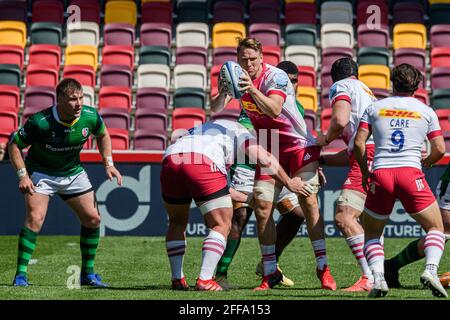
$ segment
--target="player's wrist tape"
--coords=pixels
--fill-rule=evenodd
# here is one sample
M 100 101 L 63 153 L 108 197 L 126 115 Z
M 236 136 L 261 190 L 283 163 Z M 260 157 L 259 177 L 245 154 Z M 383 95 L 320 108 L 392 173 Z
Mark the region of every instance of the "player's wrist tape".
M 19 179 L 20 180 L 27 175 L 27 171 L 26 168 L 20 168 L 22 169 L 18 169 L 16 172 Z
M 108 156 L 103 159 L 103 163 L 106 167 L 113 166 L 114 166 L 114 164 L 112 156 Z

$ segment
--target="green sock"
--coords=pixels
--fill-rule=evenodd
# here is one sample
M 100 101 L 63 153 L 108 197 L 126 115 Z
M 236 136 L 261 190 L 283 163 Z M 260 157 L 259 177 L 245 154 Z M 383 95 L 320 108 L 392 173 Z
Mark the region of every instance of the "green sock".
M 228 239 L 226 248 L 217 266 L 216 276 L 226 276 L 227 274 L 228 269 L 238 248 L 240 243 L 240 239 L 238 240 L 232 240 Z
M 36 240 L 38 234 L 24 226 L 21 230 L 19 237 L 18 246 L 18 255 L 17 264 L 16 275 L 20 275 L 27 276 L 27 270 L 29 262 L 34 251 L 36 246 Z
M 87 228 L 83 226 L 81 228 L 80 242 L 80 246 L 82 257 L 82 268 L 80 272 L 90 274 L 94 273 L 94 263 L 95 257 L 99 242 L 100 235 L 99 228 Z
M 394 268 L 397 270 L 407 265 L 419 260 L 423 258 L 423 257 L 419 255 L 418 250 L 418 243 L 421 239 L 417 239 L 409 243 L 407 247 L 405 248 L 399 253 L 394 257 L 388 260 L 388 262 L 392 268 Z

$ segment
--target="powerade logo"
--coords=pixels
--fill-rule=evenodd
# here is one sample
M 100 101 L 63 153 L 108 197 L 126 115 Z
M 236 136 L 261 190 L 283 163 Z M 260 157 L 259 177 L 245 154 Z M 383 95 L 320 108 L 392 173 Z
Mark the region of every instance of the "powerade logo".
M 64 152 L 81 149 L 83 148 L 83 144 L 78 145 L 74 146 L 66 147 L 54 147 L 46 143 L 45 148 L 50 150 L 53 152 Z

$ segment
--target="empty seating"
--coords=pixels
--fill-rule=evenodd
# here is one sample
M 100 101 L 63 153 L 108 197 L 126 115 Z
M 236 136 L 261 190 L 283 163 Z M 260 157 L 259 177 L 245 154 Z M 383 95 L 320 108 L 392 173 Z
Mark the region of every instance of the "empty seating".
M 353 29 L 352 25 L 347 24 L 333 23 L 328 23 L 321 26 L 321 36 L 322 48 L 335 47 L 342 47 L 353 48 L 354 42 Z
M 4 108 L 0 108 L 0 126 L 3 130 L 7 129 L 11 132 L 17 130 L 18 126 L 18 115 L 17 111 L 13 108 L 12 107 L 10 108 L 6 107 Z
M 279 24 L 261 23 L 255 23 L 249 26 L 249 37 L 257 38 L 263 46 L 279 46 L 280 42 L 281 32 Z
M 373 94 L 374 94 L 377 99 L 381 99 L 386 98 L 390 96 L 390 94 L 389 90 L 385 89 L 377 88 L 372 88 L 371 90 Z
M 205 48 L 201 47 L 181 47 L 176 49 L 176 64 L 197 64 L 201 65 L 206 66 L 208 61 L 208 56 L 207 51 Z
M 141 25 L 140 32 L 140 42 L 141 46 L 164 46 L 169 48 L 171 46 L 172 38 L 172 28 L 169 24 L 163 23 L 145 23 Z
M 168 119 L 166 110 L 154 110 L 151 108 L 137 108 L 135 116 L 135 130 L 144 129 L 150 129 L 154 132 L 166 132 Z
M 207 84 L 206 67 L 199 65 L 183 64 L 181 65 L 176 65 L 174 69 L 174 88 L 176 89 L 184 87 L 197 88 L 205 89 Z
M 106 2 L 105 9 L 105 15 L 104 19 L 106 24 L 111 23 L 127 23 L 133 26 L 137 25 L 136 24 L 137 18 L 137 12 L 136 3 L 133 1 L 128 1 L 117 0 L 111 1 Z
M 172 2 L 160 2 L 150 2 L 142 3 L 141 10 L 141 19 L 142 23 L 154 22 L 159 23 L 166 23 L 172 25 Z
M 304 119 L 306 124 L 309 131 L 311 131 L 311 132 L 316 130 L 317 122 L 317 116 L 315 111 L 307 109 L 305 110 Z
M 304 46 L 297 45 L 293 46 L 290 46 L 285 49 L 285 56 L 286 60 L 290 60 L 297 65 L 304 66 L 308 66 L 313 67 L 316 71 L 319 65 L 318 56 L 318 48 L 311 46 Z
M 9 1 L 1 1 L 0 4 L 0 21 L 21 21 L 26 22 L 27 20 L 27 11 L 26 2 L 24 1 L 15 1 L 11 0 Z
M 237 118 L 238 120 L 240 114 L 240 110 L 239 109 L 235 109 L 229 108 L 230 109 L 225 109 L 218 112 L 215 112 L 211 114 L 211 120 L 217 120 L 221 119 L 224 120 L 237 121 Z
M 20 69 L 22 69 L 24 58 L 24 51 L 22 47 L 15 45 L 0 45 L 0 59 L 1 63 L 6 64 L 13 64 L 18 65 Z
M 218 77 L 220 72 L 221 66 L 222 65 L 215 65 L 211 68 L 210 73 L 210 96 L 213 97 L 218 94 Z
M 174 110 L 172 116 L 172 129 L 174 130 L 182 128 L 183 129 L 189 129 L 202 123 L 206 122 L 206 117 L 205 113 L 203 109 L 195 108 L 179 108 Z
M 139 52 L 139 65 L 148 64 L 161 64 L 170 65 L 172 60 L 171 56 L 171 52 L 169 48 L 165 47 L 157 46 L 141 46 Z
M 129 112 L 131 109 L 132 100 L 131 89 L 127 87 L 101 87 L 99 94 L 99 109 L 106 108 L 119 108 L 127 110 Z
M 146 108 L 152 110 L 152 112 L 166 112 L 169 102 L 169 94 L 166 88 L 138 88 L 136 95 L 136 110 L 142 109 Z
M 225 47 L 237 47 L 237 38 L 245 38 L 246 35 L 245 26 L 244 24 L 240 23 L 222 22 L 224 23 L 218 23 L 213 26 L 212 35 L 212 48 Z
M 279 46 L 263 46 L 262 49 L 263 56 L 263 60 L 264 62 L 269 64 L 275 66 L 279 63 L 281 59 L 281 55 L 280 48 Z
M 403 63 L 407 63 L 415 67 L 423 72 L 426 70 L 426 53 L 424 49 L 410 48 L 402 48 L 394 51 L 394 62 L 396 66 Z
M 43 64 L 52 66 L 56 69 L 59 70 L 61 58 L 61 48 L 55 45 L 39 44 L 34 44 L 29 47 L 29 64 Z
M 321 24 L 332 23 L 341 23 L 348 24 L 352 25 L 353 21 L 353 13 L 352 4 L 348 2 L 344 1 L 328 1 L 321 4 Z
M 237 61 L 236 47 L 221 47 L 217 48 L 214 48 L 212 52 L 212 64 L 213 66 L 217 65 L 221 65 L 227 61 Z
M 145 65 L 139 65 L 137 72 L 138 82 L 138 88 L 152 87 L 163 88 L 170 88 L 170 67 L 166 65 L 160 64 L 147 64 Z
M 326 133 L 328 129 L 332 114 L 332 108 L 324 108 L 326 109 L 322 109 L 320 117 L 321 121 L 321 125 L 320 125 L 322 133 Z
M 440 110 L 436 110 L 436 114 L 438 117 L 440 126 L 442 131 L 450 131 L 450 123 L 449 119 L 450 115 L 450 109 L 438 109 Z
M 105 25 L 103 30 L 104 34 L 103 39 L 104 45 L 117 45 L 130 46 L 134 46 L 135 36 L 135 32 L 134 27 L 126 23 L 109 23 Z M 143 36 L 141 30 L 141 37 Z M 142 38 L 141 43 L 142 45 Z
M 274 4 L 266 2 L 259 1 L 257 2 L 255 1 L 250 3 L 249 10 L 249 24 L 260 23 L 269 23 L 280 24 L 280 8 L 279 4 Z
M 120 108 L 104 108 L 98 111 L 104 121 L 107 128 L 119 128 L 126 129 L 128 130 L 130 126 L 130 117 L 129 113 L 125 110 Z
M 202 47 L 206 49 L 209 45 L 209 26 L 205 23 L 179 23 L 176 28 L 176 47 L 191 46 Z
M 99 2 L 95 1 L 87 0 L 71 0 L 70 5 L 76 6 L 80 8 L 80 21 L 94 22 L 100 25 L 100 7 Z M 69 5 L 68 10 L 70 7 Z
M 18 65 L 10 64 L 0 64 L 0 84 L 7 85 L 11 85 L 15 86 L 20 87 L 21 77 L 21 73 L 20 69 Z
M 208 6 L 205 0 L 203 1 L 189 1 L 177 2 L 177 19 L 179 23 L 190 22 L 208 23 Z
M 286 3 L 285 8 L 285 23 L 286 25 L 299 23 L 304 24 L 311 24 L 316 25 L 316 5 L 313 3 L 301 3 L 294 2 L 290 3 Z
M 26 73 L 26 86 L 47 86 L 52 87 L 57 85 L 59 80 L 59 74 L 58 70 L 50 68 L 48 65 L 41 65 L 29 64 Z
M 0 85 L 0 109 L 7 108 L 12 108 L 16 110 L 16 113 L 18 113 L 20 105 L 20 90 L 17 86 L 5 85 Z
M 33 4 L 32 11 L 32 22 L 52 22 L 57 23 L 61 25 L 64 23 L 64 7 L 63 3 L 59 1 L 47 0 L 35 0 Z
M 95 87 L 96 83 L 96 74 L 92 66 L 86 65 L 67 65 L 67 63 L 64 67 L 63 74 L 63 78 L 73 78 L 77 80 L 80 84 L 84 86 Z
M 39 109 L 41 110 L 49 107 L 55 105 L 56 101 L 56 90 L 54 87 L 36 86 L 26 86 L 24 93 L 24 111 L 28 109 L 35 110 Z
M 127 150 L 129 147 L 129 142 L 128 131 L 127 129 L 115 128 L 108 128 L 108 132 L 110 136 L 113 150 Z
M 437 67 L 445 67 L 450 66 L 450 47 L 440 47 L 436 48 L 432 48 L 430 56 L 431 56 L 431 66 L 432 68 Z
M 321 70 L 321 84 L 320 86 L 322 90 L 330 88 L 332 86 L 333 82 L 331 74 L 331 65 L 324 65 Z
M 100 79 L 100 83 L 102 87 L 105 86 L 131 87 L 133 83 L 132 70 L 128 66 L 122 65 L 113 65 L 105 64 L 101 66 Z
M 97 64 L 98 58 L 97 47 L 86 45 L 74 45 L 66 47 L 65 57 L 66 65 L 72 65 L 70 64 L 81 65 L 87 65 L 91 66 L 95 71 L 97 68 Z
M 235 22 L 244 23 L 244 7 L 242 3 L 233 1 L 222 1 L 218 2 L 216 1 L 213 8 L 213 24 L 221 22 Z
M 445 88 L 447 89 L 434 89 L 432 92 L 432 98 L 431 96 L 432 102 L 431 100 L 432 106 L 436 109 L 450 109 L 450 89 Z
M 401 48 L 416 48 L 425 49 L 427 41 L 426 35 L 427 33 L 426 28 L 423 24 L 411 23 L 402 23 L 394 26 L 393 31 L 393 44 L 394 50 Z
M 357 31 L 357 39 L 359 48 L 366 47 L 379 47 L 388 48 L 389 44 L 389 29 L 387 25 L 381 25 L 377 28 L 374 29 L 364 24 L 358 26 Z
M 374 88 L 389 89 L 390 87 L 390 70 L 387 66 L 377 65 L 363 65 L 359 67 L 359 80 L 363 82 L 370 88 Z
M 358 63 L 359 65 L 370 64 L 376 65 L 376 64 L 389 66 L 390 54 L 389 50 L 385 48 L 373 47 L 364 47 L 359 49 L 358 54 Z
M 67 41 L 67 45 L 87 45 L 98 46 L 100 40 L 99 29 L 99 25 L 94 22 L 85 22 L 81 21 L 83 22 L 71 23 L 67 24 L 67 35 L 66 39 Z
M 102 54 L 102 64 L 105 65 L 109 64 L 120 65 L 124 65 L 133 70 L 134 64 L 134 47 L 132 46 L 112 45 L 108 45 L 103 47 Z
M 388 25 L 388 18 L 389 8 L 384 0 L 377 1 L 373 0 L 371 1 L 358 1 L 357 10 L 357 27 L 364 26 L 369 27 L 371 28 L 378 23 L 381 25 Z
M 315 87 L 317 86 L 316 73 L 314 69 L 314 68 L 307 66 L 298 66 L 298 72 L 299 70 L 298 79 L 298 85 L 301 87 Z
M 432 48 L 443 47 L 450 47 L 450 21 L 449 24 L 441 25 L 433 25 L 430 30 L 430 44 Z
M 423 88 L 419 88 L 414 94 L 414 97 L 422 102 L 427 105 L 430 105 L 430 101 L 427 90 Z
M 425 14 L 423 6 L 419 3 L 409 2 L 399 2 L 394 4 L 393 9 L 393 25 L 400 23 L 417 23 L 424 24 L 425 20 L 423 19 Z
M 12 45 L 19 46 L 22 48 L 24 48 L 26 44 L 27 32 L 25 23 L 21 21 L 0 21 L 0 45 Z
M 153 150 L 162 151 L 166 149 L 166 137 L 165 133 L 160 133 L 151 131 L 151 130 L 140 129 L 135 131 L 134 136 L 134 150 Z
M 316 44 L 317 33 L 316 26 L 311 24 L 290 24 L 286 26 L 285 33 L 285 42 L 286 46 L 295 45 L 300 45 L 315 46 Z
M 308 109 L 312 110 L 316 113 L 318 108 L 317 97 L 317 93 L 316 88 L 310 87 L 299 87 L 297 90 L 297 98 L 303 106 L 305 110 Z
M 31 44 L 49 44 L 56 45 L 60 46 L 62 37 L 62 29 L 61 25 L 57 23 L 45 22 L 37 22 L 31 24 L 30 33 L 31 31 Z
M 176 89 L 173 98 L 173 107 L 176 108 L 184 107 L 195 108 L 205 108 L 206 101 L 206 97 L 203 89 L 187 87 L 188 88 L 180 88 Z
M 435 67 L 431 69 L 431 88 L 433 89 L 446 88 L 450 88 L 450 66 L 448 67 Z
M 344 57 L 348 58 L 352 58 L 353 54 L 353 50 L 352 48 L 340 47 L 331 47 L 327 48 L 322 49 L 322 68 L 328 66 L 330 66 L 337 60 Z
M 95 99 L 95 92 L 93 87 L 87 86 L 82 86 L 83 90 L 83 104 L 89 106 L 93 106 L 91 107 L 97 108 L 96 102 Z
M 450 4 L 446 3 L 434 3 L 436 4 L 432 4 L 429 8 L 429 19 L 430 25 L 450 24 Z

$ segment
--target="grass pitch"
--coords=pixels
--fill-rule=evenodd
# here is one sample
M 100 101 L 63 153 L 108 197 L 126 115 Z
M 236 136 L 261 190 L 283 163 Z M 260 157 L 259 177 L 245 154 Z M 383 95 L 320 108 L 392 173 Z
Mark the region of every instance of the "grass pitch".
M 0 300 L 44 299 L 91 300 L 121 299 L 126 300 L 146 299 L 161 300 L 216 300 L 254 300 L 343 300 L 366 299 L 367 293 L 348 293 L 338 290 L 333 292 L 320 289 L 320 284 L 315 274 L 315 260 L 309 240 L 303 237 L 295 239 L 280 258 L 280 264 L 285 274 L 295 282 L 295 286 L 291 288 L 278 287 L 264 292 L 255 292 L 251 290 L 260 283 L 254 273 L 260 254 L 257 238 L 244 238 L 229 271 L 229 280 L 237 288 L 224 292 L 197 292 L 193 290 L 186 292 L 175 292 L 170 289 L 170 269 L 165 250 L 164 237 L 106 237 L 101 239 L 96 261 L 96 270 L 110 286 L 106 289 L 68 289 L 67 284 L 73 283 L 74 271 L 80 264 L 79 236 L 39 236 L 32 263 L 29 267 L 29 280 L 32 285 L 27 288 L 16 288 L 11 286 L 16 267 L 17 237 L 3 235 L 0 239 Z M 331 269 L 339 288 L 344 288 L 353 284 L 359 276 L 359 269 L 343 238 L 328 238 L 327 243 L 327 250 Z M 404 289 L 392 289 L 384 299 L 435 299 L 429 290 L 422 287 L 419 278 L 424 266 L 424 259 L 404 268 L 399 277 Z M 202 238 L 188 238 L 188 246 L 184 264 L 184 271 L 189 284 L 193 287 L 200 268 Z M 406 246 L 412 239 L 385 239 L 386 258 L 390 258 Z M 441 264 L 440 272 L 450 271 L 450 254 L 444 254 Z

